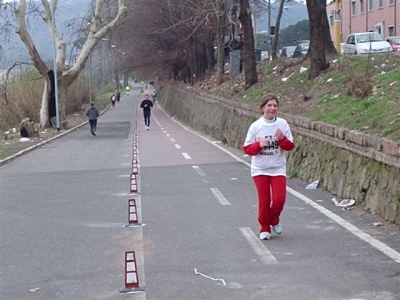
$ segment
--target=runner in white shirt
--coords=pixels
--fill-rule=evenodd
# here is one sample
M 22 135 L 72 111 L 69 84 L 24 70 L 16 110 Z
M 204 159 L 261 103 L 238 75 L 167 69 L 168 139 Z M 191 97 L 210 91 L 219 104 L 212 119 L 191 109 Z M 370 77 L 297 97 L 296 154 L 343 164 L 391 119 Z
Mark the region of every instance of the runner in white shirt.
M 291 151 L 294 147 L 293 138 L 288 123 L 284 119 L 277 117 L 277 113 L 279 105 L 278 98 L 272 94 L 266 94 L 263 98 L 260 108 L 263 112 L 263 116 L 251 124 L 248 130 L 243 149 L 245 153 L 252 156 L 251 167 L 251 175 L 255 184 L 259 200 L 258 219 L 261 227 L 260 232 L 260 239 L 268 241 L 271 237 L 271 227 L 276 234 L 282 233 L 282 226 L 280 223 L 280 215 L 283 209 L 286 198 L 286 162 L 285 151 Z

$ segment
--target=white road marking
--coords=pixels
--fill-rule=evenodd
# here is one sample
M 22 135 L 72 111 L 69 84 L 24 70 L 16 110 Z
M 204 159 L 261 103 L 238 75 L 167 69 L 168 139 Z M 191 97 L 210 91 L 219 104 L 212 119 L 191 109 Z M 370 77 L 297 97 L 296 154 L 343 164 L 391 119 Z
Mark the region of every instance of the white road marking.
M 391 248 L 385 244 L 374 238 L 343 219 L 337 215 L 326 209 L 305 196 L 288 187 L 287 186 L 287 191 L 294 196 L 307 203 L 340 225 L 362 240 L 366 242 L 392 259 L 396 262 L 400 264 L 400 253 Z M 210 140 L 205 137 L 181 124 L 181 123 L 172 118 L 172 122 L 173 121 L 187 131 L 199 137 L 204 140 L 213 145 L 239 162 L 244 164 L 249 167 L 251 167 L 251 164 L 232 153 L 228 150 Z M 167 116 L 167 114 L 163 111 Z
M 167 133 L 168 132 L 164 130 L 163 133 Z
M 122 178 L 126 178 L 131 176 L 127 174 L 128 175 L 118 175 L 118 177 Z
M 129 166 L 132 164 L 130 163 L 122 163 L 119 165 L 124 166 Z
M 175 142 L 175 139 L 171 138 L 169 139 L 173 142 Z
M 203 172 L 199 166 L 192 166 L 193 169 L 201 176 L 206 176 L 204 172 Z
M 179 144 L 175 144 L 175 146 L 177 149 L 181 149 L 181 146 Z
M 307 197 L 287 186 L 287 191 L 294 196 L 298 198 L 317 210 L 346 229 L 356 236 L 362 240 L 366 242 L 392 259 L 396 262 L 400 264 L 400 253 L 396 251 L 380 241 L 374 238 L 368 234 L 362 231 L 356 227 L 339 216 L 330 211 L 322 206 L 316 203 Z
M 221 205 L 231 205 L 231 204 L 219 190 L 218 188 L 210 188 L 211 191 L 214 195 L 218 201 Z
M 170 134 L 166 134 L 167 137 L 170 137 Z
M 267 248 L 248 226 L 245 228 L 240 228 L 240 230 L 254 251 L 258 256 L 261 261 L 266 265 L 273 265 L 278 264 L 277 260 Z
M 191 159 L 190 155 L 187 153 L 182 153 L 182 155 L 183 155 L 185 159 Z

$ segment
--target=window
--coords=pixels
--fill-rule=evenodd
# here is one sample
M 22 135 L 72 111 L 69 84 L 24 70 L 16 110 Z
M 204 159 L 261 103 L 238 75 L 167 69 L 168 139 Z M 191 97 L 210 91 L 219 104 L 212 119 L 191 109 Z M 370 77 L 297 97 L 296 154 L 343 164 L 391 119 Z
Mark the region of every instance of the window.
M 395 0 L 389 0 L 389 5 L 394 5 L 395 4 Z
M 369 2 L 368 9 L 370 11 L 374 10 L 373 9 L 373 1 L 375 0 L 367 0 L 369 1 L 368 4 Z
M 350 44 L 355 42 L 355 38 L 354 35 L 349 35 L 346 41 L 346 44 Z
M 388 36 L 394 36 L 394 26 L 389 26 L 388 29 Z
M 365 9 L 365 5 L 364 0 L 360 0 L 360 14 L 363 14 Z
M 334 25 L 334 20 L 333 15 L 330 15 L 329 18 L 330 27 L 333 27 Z
M 383 8 L 383 0 L 379 0 L 379 8 Z
M 356 15 L 356 3 L 357 2 L 353 1 L 351 3 L 351 15 L 354 16 Z
M 384 30 L 383 22 L 377 22 L 375 25 L 375 32 L 380 33 L 378 34 L 384 35 L 383 28 Z

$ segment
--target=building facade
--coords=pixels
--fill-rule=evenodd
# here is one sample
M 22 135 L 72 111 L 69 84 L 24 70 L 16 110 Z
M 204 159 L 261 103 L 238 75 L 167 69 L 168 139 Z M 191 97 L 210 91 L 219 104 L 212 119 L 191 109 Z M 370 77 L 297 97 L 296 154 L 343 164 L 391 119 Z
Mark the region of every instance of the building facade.
M 350 33 L 365 32 L 378 32 L 384 37 L 400 35 L 400 0 L 334 0 L 327 4 L 327 14 L 330 26 L 332 39 L 336 43 L 339 36 L 340 42 L 344 42 Z M 340 26 L 337 26 L 341 32 L 340 36 L 336 33 L 335 26 L 335 22 L 340 22 Z

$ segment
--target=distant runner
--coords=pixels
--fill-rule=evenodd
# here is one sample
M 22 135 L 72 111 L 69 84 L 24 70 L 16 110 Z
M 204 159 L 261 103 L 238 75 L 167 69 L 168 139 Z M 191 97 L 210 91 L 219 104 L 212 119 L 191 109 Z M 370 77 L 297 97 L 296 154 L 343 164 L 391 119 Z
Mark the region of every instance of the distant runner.
M 149 130 L 150 123 L 151 109 L 153 106 L 153 102 L 149 99 L 149 95 L 147 94 L 146 93 L 145 98 L 141 103 L 140 107 L 143 108 L 144 119 L 145 125 L 145 129 L 148 130 Z

